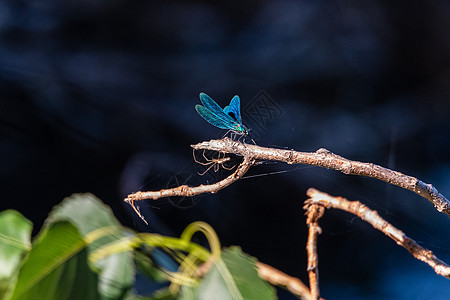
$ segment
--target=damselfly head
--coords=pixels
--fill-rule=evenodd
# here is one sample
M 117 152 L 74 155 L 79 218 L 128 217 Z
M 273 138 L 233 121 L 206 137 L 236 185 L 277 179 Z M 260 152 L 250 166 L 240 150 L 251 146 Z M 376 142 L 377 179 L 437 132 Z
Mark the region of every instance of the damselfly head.
M 237 133 L 241 135 L 247 136 L 249 133 L 250 135 L 251 129 L 247 129 L 244 125 L 240 124 L 238 126 L 237 125 L 235 130 L 236 132 Z

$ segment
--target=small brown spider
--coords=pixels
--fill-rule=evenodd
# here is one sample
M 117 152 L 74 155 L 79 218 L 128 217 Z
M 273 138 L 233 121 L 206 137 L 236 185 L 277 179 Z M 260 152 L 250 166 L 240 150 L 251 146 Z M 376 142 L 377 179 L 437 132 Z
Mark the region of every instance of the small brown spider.
M 205 155 L 205 151 L 203 151 L 202 155 L 206 162 L 201 162 L 196 159 L 195 154 L 195 149 L 193 152 L 193 157 L 195 162 L 202 165 L 206 166 L 210 166 L 203 172 L 201 173 L 197 173 L 201 176 L 202 176 L 208 172 L 212 167 L 215 173 L 216 171 L 217 173 L 221 165 L 225 170 L 231 170 L 237 165 L 235 165 L 231 167 L 227 167 L 223 164 L 230 161 L 230 157 L 225 157 L 226 153 L 223 153 L 223 157 L 221 157 L 221 153 L 220 151 L 219 156 L 217 159 L 211 158 L 213 159 L 208 159 Z

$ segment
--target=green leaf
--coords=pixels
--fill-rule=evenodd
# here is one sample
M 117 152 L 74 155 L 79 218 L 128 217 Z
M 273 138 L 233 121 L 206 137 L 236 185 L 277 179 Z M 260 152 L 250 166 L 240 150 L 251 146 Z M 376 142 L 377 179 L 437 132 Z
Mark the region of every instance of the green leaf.
M 105 253 L 104 257 L 94 263 L 93 267 L 99 274 L 99 291 L 103 299 L 123 299 L 129 292 L 134 283 L 135 271 L 132 248 L 127 244 L 133 236 L 130 232 L 125 232 L 118 221 L 114 216 L 111 209 L 93 195 L 88 194 L 75 194 L 63 200 L 61 204 L 55 206 L 46 222 L 47 226 L 57 221 L 66 220 L 74 224 L 84 238 L 89 240 L 93 240 L 88 246 L 88 251 L 89 255 L 102 250 L 116 246 L 122 250 L 116 253 Z
M 239 247 L 230 247 L 222 252 L 221 258 L 217 260 L 211 270 L 207 273 L 199 287 L 183 287 L 179 298 L 185 300 L 196 299 L 213 299 L 220 300 L 231 299 L 235 300 L 240 299 L 253 299 L 257 300 L 276 299 L 276 293 L 274 288 L 269 284 L 258 276 L 255 264 L 256 259 L 242 252 Z
M 0 213 L 0 299 L 3 299 L 5 293 L 9 286 L 15 282 L 17 270 L 24 255 L 31 247 L 30 239 L 32 228 L 32 223 L 18 212 L 13 210 L 7 210 Z
M 65 299 L 69 300 L 84 299 L 93 300 L 100 299 L 98 295 L 96 284 L 96 276 L 90 269 L 87 264 L 85 247 L 87 247 L 83 239 L 74 226 L 67 222 L 58 222 L 44 229 L 33 243 L 33 247 L 21 268 L 14 291 L 10 299 L 13 300 L 32 300 L 37 299 L 56 300 Z

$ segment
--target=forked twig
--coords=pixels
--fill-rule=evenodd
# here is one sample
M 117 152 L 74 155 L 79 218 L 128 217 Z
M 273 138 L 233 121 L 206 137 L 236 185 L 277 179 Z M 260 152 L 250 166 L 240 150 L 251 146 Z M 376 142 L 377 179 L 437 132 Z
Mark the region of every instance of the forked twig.
M 137 192 L 128 196 L 125 201 L 132 205 L 134 209 L 143 220 L 143 218 L 134 206 L 134 201 L 149 199 L 155 200 L 160 198 L 172 196 L 192 196 L 204 193 L 214 193 L 236 181 L 244 175 L 255 161 L 262 160 L 280 161 L 290 164 L 304 164 L 317 166 L 340 171 L 346 174 L 372 177 L 414 192 L 433 203 L 437 210 L 450 216 L 450 201 L 436 190 L 431 184 L 427 184 L 414 177 L 373 164 L 356 161 L 351 161 L 322 148 L 314 152 L 301 152 L 289 150 L 263 147 L 240 143 L 227 138 L 219 140 L 213 140 L 190 146 L 197 150 L 211 150 L 226 153 L 236 154 L 244 157 L 244 159 L 235 172 L 223 180 L 211 185 L 201 185 L 197 187 L 191 187 L 184 185 L 171 189 L 164 189 L 159 191 L 143 192 Z
M 342 197 L 334 197 L 310 187 L 307 192 L 307 194 L 310 198 L 305 202 L 305 209 L 308 209 L 308 213 L 310 208 L 318 205 L 327 208 L 333 208 L 343 210 L 353 214 L 372 225 L 376 229 L 382 232 L 387 236 L 394 240 L 398 245 L 403 247 L 411 253 L 415 258 L 428 264 L 439 275 L 450 279 L 450 266 L 435 256 L 432 251 L 426 249 L 419 245 L 412 239 L 407 236 L 400 230 L 395 227 L 382 218 L 375 210 L 371 210 L 366 206 L 358 201 L 350 201 Z

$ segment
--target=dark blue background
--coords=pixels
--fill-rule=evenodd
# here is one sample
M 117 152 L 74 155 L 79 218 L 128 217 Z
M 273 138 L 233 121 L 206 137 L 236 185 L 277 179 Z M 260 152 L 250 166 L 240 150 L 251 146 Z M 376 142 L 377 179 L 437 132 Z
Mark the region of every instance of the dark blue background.
M 244 251 L 277 268 L 307 282 L 305 253 L 306 229 L 302 206 L 307 188 L 312 186 L 332 194 L 363 202 L 449 263 L 450 259 L 449 217 L 437 212 L 430 203 L 411 192 L 371 179 L 351 176 L 319 168 L 268 163 L 255 167 L 248 175 L 290 170 L 286 173 L 244 179 L 215 195 L 206 195 L 190 199 L 164 199 L 140 205 L 151 226 L 146 227 L 122 201 L 127 194 L 139 190 L 156 190 L 171 186 L 178 180 L 192 185 L 216 181 L 228 174 L 221 172 L 198 176 L 202 169 L 193 162 L 190 144 L 222 136 L 224 132 L 206 123 L 194 110 L 200 91 L 206 92 L 224 107 L 236 93 L 241 97 L 244 123 L 254 129 L 257 144 L 309 151 L 324 147 L 347 158 L 380 164 L 432 183 L 446 196 L 450 197 L 450 109 L 449 92 L 450 72 L 449 3 L 437 0 L 396 3 L 373 1 L 249 1 L 245 2 L 171 1 L 10 1 L 0 2 L 0 105 L 1 209 L 16 208 L 34 222 L 36 232 L 52 207 L 74 192 L 92 192 L 110 206 L 123 224 L 140 230 L 178 236 L 186 225 L 195 220 L 204 220 L 216 229 L 223 245 L 241 245 Z M 432 270 L 365 223 L 342 212 L 328 211 L 321 222 L 324 231 L 319 242 L 321 291 L 326 299 L 443 299 L 450 294 L 450 282 L 436 275 Z M 262 91 L 271 99 L 275 113 L 255 122 L 255 102 Z M 280 299 L 295 299 L 286 292 L 280 291 Z

